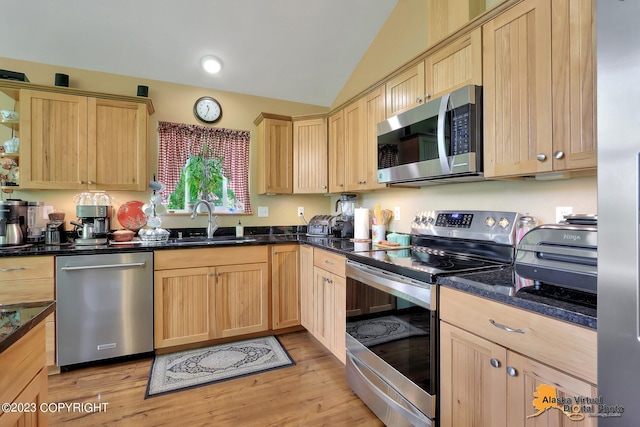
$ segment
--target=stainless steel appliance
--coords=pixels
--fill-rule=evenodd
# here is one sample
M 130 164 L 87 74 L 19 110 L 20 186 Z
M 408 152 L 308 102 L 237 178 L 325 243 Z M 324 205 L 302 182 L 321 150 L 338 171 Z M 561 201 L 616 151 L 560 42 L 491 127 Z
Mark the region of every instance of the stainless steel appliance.
M 340 205 L 340 216 L 336 219 L 333 231 L 334 237 L 341 238 L 354 238 L 354 224 L 353 224 L 355 212 L 355 206 L 357 199 L 357 194 L 341 194 L 339 199 L 336 202 L 336 212 L 338 212 L 338 205 Z
M 0 201 L 0 246 L 7 246 L 21 245 L 26 241 L 27 231 L 27 202 L 16 199 L 9 199 L 4 201 Z
M 312 236 L 323 237 L 330 236 L 335 225 L 336 217 L 332 215 L 316 215 L 311 218 L 307 227 L 307 236 Z
M 56 257 L 56 293 L 57 309 L 56 336 L 57 365 L 64 366 L 153 351 L 153 252 L 136 252 L 136 253 L 65 256 Z
M 640 416 L 640 407 L 637 403 L 637 397 L 640 393 L 640 371 L 637 364 L 640 359 L 640 230 L 639 224 L 640 162 L 640 121 L 638 115 L 639 86 L 635 84 L 640 74 L 640 27 L 637 20 L 640 15 L 640 2 L 636 0 L 628 1 L 610 1 L 598 0 L 596 4 L 597 74 L 598 184 L 598 394 L 606 405 L 623 407 L 625 412 L 614 411 L 613 416 L 598 418 L 599 427 L 636 425 Z
M 44 239 L 46 223 L 43 216 L 43 212 L 44 202 L 40 201 L 28 201 L 27 216 L 27 241 L 33 243 L 42 243 Z
M 470 85 L 459 89 L 379 123 L 377 129 L 378 139 L 378 182 L 384 183 L 421 186 L 446 182 L 469 181 L 483 179 L 482 139 L 482 87 Z
M 44 240 L 46 245 L 59 245 L 64 244 L 68 242 L 68 238 L 65 226 L 65 221 L 51 221 L 46 225 Z
M 103 245 L 107 244 L 107 233 L 110 231 L 109 226 L 111 214 L 111 205 L 76 205 L 76 214 L 81 223 L 72 223 L 78 227 L 79 237 L 74 241 L 78 245 Z
M 428 211 L 417 214 L 412 223 L 412 249 L 382 250 L 349 254 L 347 264 L 346 338 L 347 354 L 347 381 L 358 395 L 385 424 L 396 426 L 428 426 L 437 424 L 437 397 L 439 384 L 437 288 L 435 284 L 438 277 L 478 271 L 499 269 L 512 264 L 515 256 L 515 229 L 521 215 L 510 212 L 461 211 Z
M 555 285 L 593 293 L 597 293 L 597 227 L 593 225 L 559 224 L 551 224 L 537 227 L 528 232 L 522 239 L 518 245 L 514 267 L 518 275 L 535 282 Z

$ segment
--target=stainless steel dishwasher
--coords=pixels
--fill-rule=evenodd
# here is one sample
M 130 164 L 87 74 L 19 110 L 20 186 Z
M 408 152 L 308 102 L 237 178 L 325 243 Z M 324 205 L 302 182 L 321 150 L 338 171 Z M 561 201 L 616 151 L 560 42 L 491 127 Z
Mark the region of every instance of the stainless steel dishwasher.
M 153 351 L 153 252 L 137 252 L 133 253 L 62 256 L 56 258 L 56 300 L 57 304 L 56 345 L 57 365 L 64 366 Z

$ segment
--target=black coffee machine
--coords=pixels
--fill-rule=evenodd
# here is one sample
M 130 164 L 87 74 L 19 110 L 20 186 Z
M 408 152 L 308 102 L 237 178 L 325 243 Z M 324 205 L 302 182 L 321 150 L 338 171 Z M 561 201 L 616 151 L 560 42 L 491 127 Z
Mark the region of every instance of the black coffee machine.
M 341 215 L 336 220 L 333 229 L 333 236 L 339 238 L 354 238 L 354 220 L 355 206 L 357 198 L 357 194 L 341 194 L 340 199 L 336 201 L 336 212 L 338 212 L 338 205 L 341 204 Z
M 0 201 L 0 245 L 5 246 L 20 245 L 25 243 L 27 234 L 27 202 L 17 199 L 9 199 L 4 201 Z

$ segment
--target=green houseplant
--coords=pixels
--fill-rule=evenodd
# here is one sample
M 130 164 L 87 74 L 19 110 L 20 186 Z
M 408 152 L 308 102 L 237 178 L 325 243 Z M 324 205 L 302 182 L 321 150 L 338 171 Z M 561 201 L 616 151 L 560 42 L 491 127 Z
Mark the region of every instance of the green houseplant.
M 212 203 L 213 206 L 221 206 L 223 203 L 223 184 L 225 177 L 223 173 L 223 159 L 209 156 L 210 150 L 205 146 L 200 154 L 190 157 L 181 171 L 180 178 L 173 193 L 169 196 L 168 209 L 189 209 L 189 205 L 200 200 L 206 200 Z M 232 190 L 227 189 L 226 199 L 229 201 L 235 200 L 235 196 Z M 188 192 L 189 200 L 185 200 Z

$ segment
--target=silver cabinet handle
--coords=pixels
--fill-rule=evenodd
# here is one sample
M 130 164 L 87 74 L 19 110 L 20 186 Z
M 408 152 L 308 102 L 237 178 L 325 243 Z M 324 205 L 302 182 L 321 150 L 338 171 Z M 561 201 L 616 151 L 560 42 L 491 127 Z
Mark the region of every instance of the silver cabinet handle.
M 422 99 L 418 97 L 416 99 L 416 103 L 420 104 L 422 103 Z
M 85 184 L 84 181 L 80 180 L 79 181 L 80 186 L 81 185 Z
M 95 269 L 121 268 L 132 267 L 141 267 L 146 265 L 146 262 L 140 262 L 136 263 L 130 263 L 114 264 L 92 265 L 84 266 L 66 267 L 62 267 L 61 270 L 64 271 L 90 270 Z
M 330 260 L 325 260 L 324 263 L 330 265 L 334 265 L 334 263 L 329 261 Z
M 0 272 L 6 272 L 17 271 L 24 270 L 27 268 L 21 267 L 16 267 L 12 268 L 0 268 Z
M 499 360 L 495 358 L 491 358 L 490 361 L 491 366 L 495 368 L 499 368 L 500 366 L 500 362 Z
M 539 153 L 536 158 L 537 158 L 537 160 L 541 162 L 546 160 L 547 158 L 547 156 L 545 154 L 541 153 Z
M 492 319 L 489 319 L 489 322 L 494 326 L 505 331 L 524 334 L 525 332 L 524 330 L 520 329 L 514 329 L 496 322 Z
M 564 156 L 564 152 L 560 150 L 554 152 L 554 157 L 557 159 L 562 159 Z
M 327 186 L 325 185 L 322 186 L 323 189 L 327 189 Z
M 515 368 L 508 366 L 506 369 L 507 374 L 512 377 L 516 377 L 517 375 L 517 370 Z
M 450 94 L 444 94 L 441 99 L 437 123 L 437 141 L 438 155 L 442 174 L 451 174 L 451 168 L 449 164 L 448 155 L 446 150 L 445 131 L 445 126 L 446 114 L 449 108 L 450 102 Z
M 90 180 L 88 182 L 89 185 L 93 185 L 94 183 L 94 181 Z

